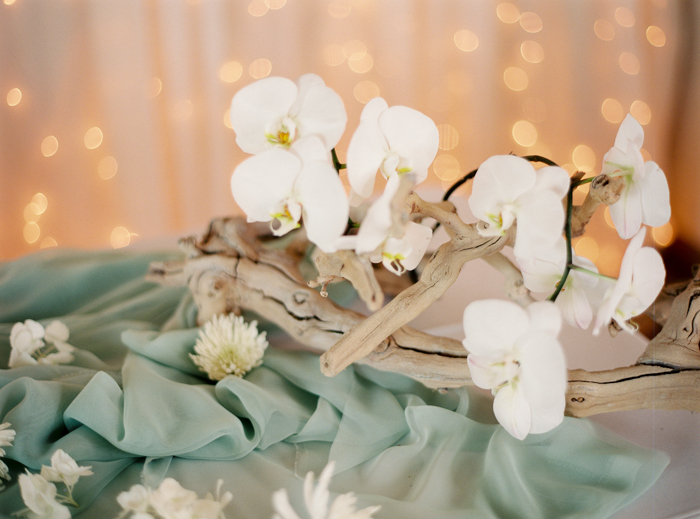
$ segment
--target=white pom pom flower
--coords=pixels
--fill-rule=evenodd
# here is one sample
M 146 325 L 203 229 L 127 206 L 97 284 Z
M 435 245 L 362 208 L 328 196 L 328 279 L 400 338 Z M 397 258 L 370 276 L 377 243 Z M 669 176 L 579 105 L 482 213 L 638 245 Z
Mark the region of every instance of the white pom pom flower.
M 213 380 L 221 380 L 230 374 L 240 377 L 244 376 L 247 372 L 261 364 L 264 353 L 268 345 L 266 338 L 266 332 L 259 333 L 257 329 L 257 320 L 247 324 L 242 317 L 232 315 L 216 316 L 204 325 L 196 342 L 195 348 L 195 354 L 190 354 L 193 362 Z

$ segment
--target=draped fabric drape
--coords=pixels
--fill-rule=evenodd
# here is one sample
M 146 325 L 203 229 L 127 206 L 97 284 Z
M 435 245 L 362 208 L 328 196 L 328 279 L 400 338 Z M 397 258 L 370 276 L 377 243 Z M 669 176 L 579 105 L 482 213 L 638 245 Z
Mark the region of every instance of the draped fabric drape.
M 344 98 L 349 124 L 337 150 L 341 160 L 365 102 L 375 95 L 423 111 L 435 121 L 441 131 L 441 148 L 427 184 L 446 186 L 493 154 L 542 153 L 571 170 L 599 171 L 604 153 L 612 146 L 619 122 L 629 110 L 645 125 L 645 158 L 653 158 L 666 171 L 671 186 L 674 230 L 698 245 L 694 196 L 699 184 L 693 149 L 698 130 L 692 115 L 698 111 L 694 32 L 697 3 L 668 0 L 630 1 L 511 1 L 225 0 L 100 1 L 4 0 L 0 9 L 0 258 L 9 259 L 50 245 L 101 248 L 201 231 L 212 217 L 238 212 L 229 189 L 231 171 L 244 158 L 225 119 L 234 92 L 258 78 L 273 74 L 294 79 L 308 71 L 318 74 Z M 592 224 L 596 260 L 604 271 L 617 268 L 624 246 L 600 216 Z

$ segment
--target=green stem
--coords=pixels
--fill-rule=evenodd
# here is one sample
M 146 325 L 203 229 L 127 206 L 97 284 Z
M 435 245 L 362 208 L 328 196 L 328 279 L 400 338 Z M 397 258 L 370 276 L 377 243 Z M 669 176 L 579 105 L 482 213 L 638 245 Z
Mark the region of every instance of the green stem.
M 574 182 L 572 182 L 567 193 L 567 211 L 565 225 L 565 232 L 567 251 L 567 260 L 565 269 L 561 279 L 555 291 L 548 299 L 551 301 L 556 301 L 556 299 L 563 288 L 573 264 L 572 259 L 572 232 L 571 225 L 573 209 L 573 200 Z
M 335 149 L 334 147 L 331 151 L 333 163 L 334 167 L 339 174 L 341 170 L 347 168 L 346 164 L 343 164 L 339 162 Z
M 573 184 L 574 188 L 578 187 L 585 184 L 592 182 L 596 177 L 589 177 L 591 178 L 582 179 L 574 182 Z
M 574 264 L 569 264 L 569 269 L 576 270 L 601 279 L 605 279 L 613 281 L 617 281 L 617 279 L 612 277 L 601 274 L 579 266 Z

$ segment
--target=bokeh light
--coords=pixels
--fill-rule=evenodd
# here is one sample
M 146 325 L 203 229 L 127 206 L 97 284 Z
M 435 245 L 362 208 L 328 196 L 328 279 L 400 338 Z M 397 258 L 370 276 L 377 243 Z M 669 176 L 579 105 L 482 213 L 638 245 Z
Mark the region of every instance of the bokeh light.
M 22 93 L 20 89 L 15 87 L 11 89 L 8 93 L 6 97 L 7 104 L 10 106 L 17 106 L 20 102 L 22 98 Z
M 35 194 L 32 198 L 31 202 L 36 209 L 36 215 L 40 215 L 44 213 L 48 207 L 48 198 L 42 193 L 40 192 Z
M 110 156 L 105 156 L 100 162 L 98 166 L 98 173 L 99 177 L 105 180 L 108 180 L 112 178 L 116 175 L 118 168 L 118 164 L 115 158 Z
M 380 96 L 380 90 L 377 84 L 371 81 L 363 81 L 355 85 L 353 92 L 354 96 L 360 103 L 365 104 L 372 99 Z
M 666 42 L 666 36 L 663 30 L 657 26 L 649 26 L 646 31 L 646 36 L 650 44 L 656 47 L 663 47 Z
M 54 238 L 50 237 L 45 237 L 41 242 L 40 247 L 41 249 L 55 247 L 59 244 L 57 242 Z
M 162 81 L 157 77 L 152 77 L 145 83 L 144 88 L 144 92 L 147 98 L 155 98 L 161 93 L 162 89 Z
M 42 154 L 46 157 L 51 157 L 57 152 L 58 148 L 58 141 L 55 136 L 51 135 L 45 138 L 42 142 L 41 146 L 41 150 Z
M 276 10 L 281 9 L 285 5 L 287 0 L 264 0 L 267 7 L 272 10 Z
M 572 154 L 572 160 L 574 164 L 579 171 L 586 172 L 592 171 L 596 164 L 596 156 L 593 150 L 588 146 L 582 143 L 575 148 Z
M 360 73 L 365 73 L 372 69 L 374 62 L 372 57 L 368 54 L 364 54 L 363 56 L 358 59 L 348 59 L 348 63 L 349 67 L 353 72 Z
M 103 133 L 99 127 L 91 127 L 86 133 L 84 137 L 84 142 L 85 146 L 89 149 L 94 149 L 98 147 L 102 144 L 103 140 Z
M 659 246 L 663 247 L 667 247 L 673 242 L 674 238 L 674 230 L 671 222 L 667 222 L 667 223 L 659 227 L 652 228 L 652 235 L 654 240 Z
M 537 42 L 529 40 L 522 43 L 520 48 L 522 57 L 527 61 L 531 63 L 539 63 L 543 61 L 544 57 L 544 50 L 542 46 Z
M 464 29 L 459 31 L 455 33 L 454 38 L 455 45 L 461 50 L 465 52 L 469 52 L 474 50 L 479 46 L 479 41 L 477 35 L 472 32 L 468 30 Z
M 600 19 L 596 21 L 594 25 L 594 32 L 601 40 L 605 41 L 609 41 L 615 38 L 615 28 L 609 21 Z
M 348 40 L 342 47 L 344 56 L 349 60 L 358 60 L 362 58 L 367 52 L 367 47 L 362 41 L 358 40 Z
M 535 13 L 531 12 L 525 12 L 520 15 L 520 19 L 519 19 L 521 27 L 527 32 L 532 33 L 536 33 L 542 31 L 543 25 L 541 18 Z
M 441 124 L 437 126 L 439 134 L 439 148 L 443 150 L 452 150 L 458 145 L 459 141 L 459 134 L 456 128 L 448 124 Z
M 640 62 L 636 55 L 630 52 L 622 52 L 619 59 L 619 64 L 622 70 L 627 74 L 631 75 L 635 75 L 639 73 L 640 69 Z
M 526 73 L 521 69 L 517 67 L 510 67 L 505 70 L 504 75 L 504 80 L 508 88 L 515 91 L 521 91 L 528 87 L 528 77 Z
M 594 263 L 598 259 L 599 251 L 599 247 L 597 241 L 593 238 L 588 236 L 584 236 L 579 239 L 575 245 L 574 248 L 576 255 L 585 257 Z
M 249 69 L 249 74 L 255 79 L 261 79 L 268 76 L 271 72 L 272 64 L 268 59 L 264 58 L 260 58 L 255 60 L 250 64 Z
M 533 146 L 537 141 L 537 131 L 533 124 L 528 121 L 522 120 L 517 122 L 513 125 L 512 132 L 513 139 L 520 145 L 526 147 Z
M 129 245 L 131 240 L 131 236 L 135 234 L 129 232 L 124 226 L 119 226 L 114 228 L 110 236 L 110 243 L 113 248 L 116 249 L 125 247 Z
M 27 222 L 23 230 L 23 235 L 26 242 L 30 244 L 35 243 L 39 239 L 40 235 L 40 229 L 39 225 L 35 222 Z
M 603 116 L 607 121 L 615 124 L 619 123 L 623 120 L 625 115 L 624 110 L 620 102 L 616 100 L 611 98 L 606 98 L 602 104 L 601 109 Z
M 232 83 L 237 81 L 241 76 L 243 71 L 243 67 L 239 62 L 235 61 L 229 61 L 221 66 L 219 70 L 219 78 L 223 81 L 228 83 Z
M 248 6 L 248 13 L 255 17 L 260 17 L 265 15 L 268 10 L 268 6 L 264 0 L 252 0 Z
M 634 15 L 630 9 L 623 7 L 618 7 L 615 12 L 615 19 L 620 26 L 625 27 L 632 27 L 635 23 L 635 19 Z
M 518 9 L 515 5 L 508 3 L 502 3 L 497 6 L 496 12 L 498 17 L 502 22 L 511 24 L 519 22 L 520 17 L 520 13 Z
M 444 181 L 453 181 L 459 177 L 461 169 L 458 159 L 449 154 L 439 154 L 433 162 L 433 171 L 438 178 Z
M 635 100 L 632 104 L 630 108 L 630 113 L 639 123 L 643 125 L 647 125 L 650 123 L 652 114 L 649 106 L 644 102 L 640 100 Z

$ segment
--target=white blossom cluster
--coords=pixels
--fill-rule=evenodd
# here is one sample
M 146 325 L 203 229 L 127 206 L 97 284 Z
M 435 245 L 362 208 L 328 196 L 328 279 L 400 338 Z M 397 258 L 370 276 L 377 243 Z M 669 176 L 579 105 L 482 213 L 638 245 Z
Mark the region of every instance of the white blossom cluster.
M 604 156 L 601 174 L 622 179 L 623 187 L 619 201 L 610 206 L 610 214 L 621 238 L 631 239 L 617 280 L 599 274 L 593 263 L 572 253 L 570 219 L 573 190 L 590 180 L 571 179 L 563 168 L 551 166 L 535 169 L 529 160 L 511 155 L 494 156 L 483 162 L 476 172 L 468 202 L 482 236 L 502 236 L 514 227 L 513 254 L 527 289 L 550 299 L 522 308 L 504 301 L 474 302 L 464 313 L 465 339 L 471 373 L 476 384 L 495 393 L 494 412 L 500 423 L 516 438 L 551 430 L 563 420 L 567 365 L 557 337 L 562 321 L 586 329 L 595 320 L 593 334 L 613 321 L 630 332 L 629 319 L 643 312 L 654 300 L 663 285 L 665 271 L 659 253 L 642 245 L 645 232 L 641 225 L 660 226 L 670 219 L 669 191 L 665 175 L 654 161 L 645 163 L 640 152 L 644 137 L 641 125 L 629 114 L 621 124 L 613 146 Z M 340 97 L 317 76 L 306 74 L 295 82 L 274 76 L 247 85 L 234 96 L 231 107 L 231 123 L 242 151 L 253 154 L 236 168 L 230 181 L 234 197 L 251 222 L 270 222 L 273 233 L 280 236 L 304 224 L 308 239 L 326 253 L 349 248 L 397 274 L 415 268 L 426 251 L 433 230 L 410 220 L 400 196 L 425 179 L 438 148 L 438 130 L 430 117 L 404 106 L 391 106 L 378 97 L 367 103 L 348 145 L 346 166 L 338 162 L 335 150 L 348 120 Z M 372 203 L 367 201 L 373 192 L 378 172 L 387 180 L 382 194 Z M 346 193 L 338 174 L 346 167 L 350 193 Z
M 189 354 L 193 361 L 212 380 L 221 380 L 228 375 L 242 376 L 255 367 L 260 366 L 265 351 L 268 346 L 265 332 L 259 333 L 257 329 L 257 322 L 246 323 L 241 316 L 227 315 L 215 316 L 205 324 L 199 335 L 194 348 L 196 354 Z
M 122 519 L 128 517 L 135 519 L 225 519 L 223 509 L 232 499 L 232 495 L 229 491 L 221 495 L 222 479 L 218 480 L 215 494 L 207 493 L 204 499 L 200 499 L 196 492 L 183 488 L 178 481 L 172 478 L 165 478 L 156 489 L 151 489 L 142 485 L 133 485 L 130 490 L 119 494 L 117 500 L 123 511 L 118 518 Z
M 12 446 L 16 433 L 14 430 L 9 428 L 11 424 L 7 422 L 0 424 L 0 457 L 5 457 L 5 450 L 2 448 Z M 4 490 L 5 486 L 2 478 L 8 481 L 11 479 L 7 465 L 0 459 L 0 491 Z
M 66 504 L 78 507 L 72 495 L 73 489 L 78 480 L 82 476 L 88 476 L 93 474 L 90 466 L 84 467 L 78 466 L 74 459 L 59 448 L 51 457 L 51 466 L 42 466 L 40 474 L 33 474 L 28 471 L 18 477 L 22 500 L 27 508 L 13 514 L 19 517 L 25 517 L 31 519 L 70 519 L 71 513 Z M 61 483 L 65 486 L 66 494 L 59 494 L 55 483 Z
M 38 322 L 29 319 L 22 322 L 16 323 L 11 330 L 10 338 L 11 352 L 9 363 L 9 368 L 40 364 L 63 364 L 72 362 L 74 358 L 72 352 L 76 349 L 66 342 L 69 337 L 69 330 L 65 324 L 59 321 L 54 321 L 45 328 Z

